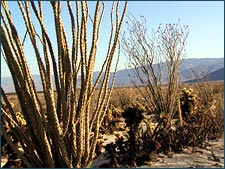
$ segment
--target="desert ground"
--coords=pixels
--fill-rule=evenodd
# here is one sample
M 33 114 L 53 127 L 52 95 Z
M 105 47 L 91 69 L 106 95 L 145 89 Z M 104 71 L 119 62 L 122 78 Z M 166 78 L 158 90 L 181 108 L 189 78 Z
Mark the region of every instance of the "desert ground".
M 172 157 L 173 158 L 170 158 L 162 153 L 158 154 L 157 155 L 156 160 L 145 165 L 140 166 L 140 168 L 224 168 L 224 137 L 223 135 L 220 139 L 216 140 L 211 140 L 207 142 L 208 146 L 204 149 L 197 148 L 196 152 L 192 153 L 192 148 L 187 148 L 181 153 L 174 153 Z M 102 164 L 109 163 L 110 161 L 107 157 L 107 155 L 102 155 L 94 160 L 92 167 L 95 168 L 100 168 Z M 107 141 L 104 143 L 107 144 L 114 141 L 115 137 L 113 135 L 107 137 Z M 212 154 L 212 149 L 214 154 L 218 159 L 215 159 Z
M 192 147 L 188 147 L 184 148 L 182 152 L 178 153 L 173 153 L 172 155 L 168 156 L 162 153 L 155 154 L 154 160 L 147 162 L 143 165 L 139 166 L 139 168 L 224 168 L 224 133 L 219 138 L 209 139 L 204 142 L 204 148 L 196 147 L 194 152 Z M 110 104 L 114 105 L 117 109 L 123 110 L 123 107 L 133 102 L 138 101 L 140 102 L 142 97 L 136 88 L 115 88 L 112 94 Z M 208 97 L 216 98 L 217 103 L 216 110 L 218 117 L 223 119 L 224 113 L 224 83 L 219 82 L 215 82 L 209 84 L 204 90 L 208 92 Z M 110 163 L 109 154 L 103 149 L 101 153 L 98 157 L 95 157 L 93 163 L 91 167 L 96 168 L 100 168 L 104 164 Z M 8 98 L 12 104 L 15 112 L 21 112 L 17 96 L 14 94 L 7 94 Z M 103 147 L 108 144 L 115 142 L 116 138 L 115 133 L 114 135 L 112 131 L 108 133 L 104 133 L 104 140 Z M 192 87 L 196 92 L 200 88 L 199 85 L 190 85 L 186 84 L 188 85 L 182 86 L 188 88 Z M 8 160 L 7 156 L 1 156 L 1 168 Z M 44 94 L 39 93 L 40 101 Z M 43 100 L 43 106 L 45 103 Z

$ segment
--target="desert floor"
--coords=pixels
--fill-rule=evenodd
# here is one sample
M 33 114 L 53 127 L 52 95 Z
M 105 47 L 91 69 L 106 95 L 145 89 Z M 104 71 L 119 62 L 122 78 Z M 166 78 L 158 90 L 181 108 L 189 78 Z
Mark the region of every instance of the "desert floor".
M 193 154 L 192 149 L 193 148 L 187 148 L 181 153 L 174 153 L 172 157 L 173 158 L 168 158 L 166 155 L 162 154 L 157 154 L 157 159 L 153 162 L 148 163 L 148 165 L 144 165 L 139 168 L 224 168 L 224 135 L 220 138 L 221 139 L 208 141 L 207 144 L 208 146 L 204 149 L 196 148 L 197 152 L 196 150 Z M 94 161 L 92 167 L 95 168 L 99 168 L 102 164 L 107 163 L 111 162 L 109 161 L 111 160 L 107 159 L 107 155 L 102 154 L 97 158 Z M 105 144 L 107 144 L 113 141 L 114 141 L 115 137 L 111 136 L 108 136 L 108 137 Z M 214 159 L 213 155 L 212 154 L 212 149 L 214 154 L 218 159 L 218 160 Z

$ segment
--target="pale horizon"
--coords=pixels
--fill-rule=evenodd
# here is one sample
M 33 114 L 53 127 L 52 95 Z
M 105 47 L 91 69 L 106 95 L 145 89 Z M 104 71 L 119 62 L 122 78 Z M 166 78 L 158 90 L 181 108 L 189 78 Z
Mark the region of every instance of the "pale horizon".
M 149 34 L 152 29 L 156 30 L 160 23 L 163 25 L 171 23 L 177 23 L 178 19 L 182 25 L 189 25 L 189 34 L 187 40 L 187 44 L 185 47 L 186 52 L 184 57 L 185 59 L 194 58 L 224 58 L 224 1 L 129 1 L 128 3 L 127 14 L 132 13 L 138 20 L 140 15 L 146 17 Z M 106 7 L 102 25 L 96 62 L 95 67 L 95 71 L 99 71 L 104 60 L 106 45 L 104 42 L 106 39 L 105 35 L 109 36 L 108 31 L 110 23 L 109 22 L 109 13 L 112 2 L 106 0 L 105 5 Z M 21 38 L 24 36 L 26 31 L 22 17 L 18 9 L 17 2 L 11 0 L 8 4 L 16 28 Z M 32 47 L 27 36 L 24 47 L 31 74 L 39 74 L 36 58 Z M 55 30 L 51 27 L 53 22 L 53 16 L 48 11 L 52 10 L 47 2 L 43 2 L 43 11 L 45 18 L 45 22 L 48 31 L 52 38 L 54 36 Z M 1 77 L 6 77 L 11 76 L 3 57 L 1 55 Z M 126 65 L 127 61 L 125 56 L 123 56 L 121 51 L 121 55 L 117 70 L 121 70 L 126 69 Z M 65 18 L 68 14 L 66 6 L 62 4 L 62 18 Z M 122 27 L 121 34 L 126 30 L 126 25 L 127 17 L 126 17 Z M 90 6 L 90 10 L 93 9 L 95 2 L 89 2 Z M 66 19 L 64 19 L 65 26 L 67 29 L 69 23 Z M 49 14 L 45 16 L 46 12 Z

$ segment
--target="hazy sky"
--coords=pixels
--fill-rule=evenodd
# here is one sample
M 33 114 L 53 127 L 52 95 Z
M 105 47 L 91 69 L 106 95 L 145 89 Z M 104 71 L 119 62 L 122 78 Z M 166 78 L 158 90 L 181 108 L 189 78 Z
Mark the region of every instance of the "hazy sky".
M 185 57 L 186 58 L 224 57 L 224 1 L 129 1 L 128 6 L 127 13 L 130 12 L 139 19 L 139 15 L 146 17 L 149 33 L 151 29 L 157 29 L 160 23 L 163 25 L 170 23 L 177 23 L 179 18 L 182 25 L 189 25 L 189 35 L 187 41 Z M 109 18 L 110 10 L 112 2 L 106 1 L 106 7 L 105 14 L 101 30 L 97 60 L 95 68 L 99 70 L 105 55 L 105 51 L 107 48 L 106 43 L 109 36 L 110 27 Z M 26 30 L 21 14 L 19 13 L 16 1 L 8 3 L 12 14 L 15 25 L 22 39 Z M 53 42 L 55 37 L 53 24 L 54 22 L 51 13 L 52 9 L 48 2 L 44 2 L 43 5 L 46 27 Z M 27 58 L 32 74 L 38 74 L 38 70 L 35 56 L 32 47 L 27 39 L 24 47 Z M 63 21 L 64 21 L 67 32 L 70 32 L 70 28 L 67 9 L 65 5 L 63 5 L 62 12 Z M 10 76 L 10 73 L 7 68 L 2 57 L 1 58 L 1 76 Z M 121 56 L 118 69 L 125 69 L 126 58 L 122 55 Z M 125 20 L 123 27 L 122 32 L 126 31 L 126 23 L 127 17 Z M 89 10 L 93 10 L 95 2 L 91 2 Z

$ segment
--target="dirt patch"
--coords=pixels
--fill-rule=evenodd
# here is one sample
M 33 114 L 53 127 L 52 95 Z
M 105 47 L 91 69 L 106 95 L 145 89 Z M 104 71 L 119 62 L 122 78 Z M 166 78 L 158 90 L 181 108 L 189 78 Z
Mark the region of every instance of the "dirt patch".
M 192 148 L 190 147 L 184 149 L 182 153 L 174 153 L 170 159 L 168 156 L 161 153 L 157 154 L 155 159 L 154 160 L 154 161 L 149 162 L 145 165 L 140 166 L 139 168 L 147 168 L 151 167 L 156 168 L 224 168 L 224 137 L 220 138 L 222 139 L 217 140 L 213 140 L 206 142 L 207 146 L 203 149 L 197 148 L 196 147 L 195 152 L 192 152 Z M 110 158 L 109 160 L 108 155 L 103 153 L 99 157 L 94 159 L 94 161 L 92 165 L 92 168 L 98 168 L 102 165 L 107 166 L 110 162 Z M 113 135 L 111 136 L 107 136 L 106 144 L 114 141 L 115 137 Z M 213 149 L 213 154 L 212 152 Z

